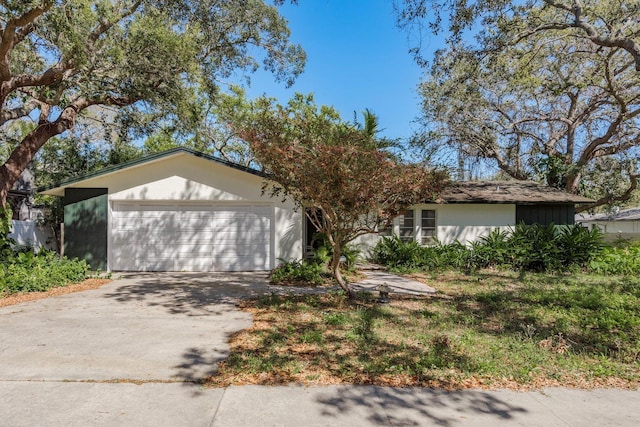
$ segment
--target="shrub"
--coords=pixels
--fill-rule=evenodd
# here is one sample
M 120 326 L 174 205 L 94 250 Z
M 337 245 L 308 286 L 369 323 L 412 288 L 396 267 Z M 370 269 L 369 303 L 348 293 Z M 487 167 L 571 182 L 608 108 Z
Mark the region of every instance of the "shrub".
M 304 261 L 296 260 L 290 261 L 280 260 L 281 264 L 272 271 L 271 276 L 271 283 L 275 284 L 292 283 L 318 285 L 322 284 L 324 281 L 324 273 L 327 273 L 323 264 L 319 264 L 313 261 Z
M 415 241 L 402 241 L 399 236 L 394 235 L 389 237 L 382 237 L 375 246 L 372 251 L 372 260 L 377 263 L 393 268 L 418 268 L 424 266 L 428 257 L 429 248 L 422 247 Z
M 372 251 L 372 260 L 391 268 L 402 269 L 422 269 L 426 270 L 463 269 L 467 271 L 481 268 L 505 266 L 516 270 L 529 271 L 563 271 L 585 267 L 602 251 L 602 235 L 596 230 L 591 231 L 579 225 L 566 226 L 518 224 L 511 232 L 496 230 L 467 247 L 458 241 L 447 245 L 437 244 L 430 247 L 423 247 L 414 241 L 403 242 L 398 236 L 383 237 Z
M 37 254 L 31 251 L 16 253 L 4 260 L 0 265 L 0 293 L 6 292 L 10 293 L 21 292 L 44 291 L 54 287 L 63 286 L 67 284 L 84 280 L 88 276 L 89 266 L 85 261 L 71 260 L 65 257 L 60 257 L 52 251 L 41 251 Z
M 617 275 L 640 275 L 640 241 L 623 246 L 615 247 L 604 247 L 597 256 L 590 260 L 589 266 L 590 270 L 598 274 Z
M 509 235 L 508 231 L 496 229 L 486 236 L 482 236 L 478 241 L 473 242 L 470 246 L 472 254 L 472 263 L 475 268 L 483 268 L 491 266 L 499 266 L 506 265 L 511 263 L 511 249 L 509 243 Z

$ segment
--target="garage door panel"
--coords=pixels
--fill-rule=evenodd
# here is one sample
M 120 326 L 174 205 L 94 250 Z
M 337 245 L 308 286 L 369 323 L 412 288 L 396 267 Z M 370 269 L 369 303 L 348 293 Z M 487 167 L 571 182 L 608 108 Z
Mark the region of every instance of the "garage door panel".
M 271 265 L 271 238 L 272 208 L 268 206 L 237 205 L 225 206 L 174 203 L 163 205 L 139 203 L 115 203 L 112 210 L 112 253 L 111 268 L 115 270 L 150 271 L 229 271 L 268 270 Z

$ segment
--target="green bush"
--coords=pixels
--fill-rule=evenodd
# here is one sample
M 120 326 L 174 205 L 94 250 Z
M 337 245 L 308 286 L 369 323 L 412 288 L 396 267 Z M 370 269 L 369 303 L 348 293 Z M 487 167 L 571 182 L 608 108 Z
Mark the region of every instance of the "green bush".
M 419 268 L 424 266 L 428 259 L 429 248 L 420 246 L 416 241 L 402 241 L 398 235 L 387 237 L 382 237 L 372 251 L 372 260 L 377 263 L 384 265 L 391 268 Z
M 85 261 L 71 260 L 49 251 L 41 251 L 37 254 L 31 251 L 15 253 L 4 260 L 0 265 L 0 293 L 30 292 L 35 291 L 44 291 L 54 287 L 62 286 L 86 279 L 90 267 Z
M 433 246 L 424 247 L 413 241 L 403 241 L 397 236 L 383 237 L 374 248 L 372 252 L 372 260 L 390 268 L 432 270 L 455 269 L 471 270 L 489 267 L 507 267 L 515 270 L 532 271 L 567 271 L 573 269 L 586 267 L 602 251 L 602 235 L 596 230 L 590 231 L 580 225 L 560 226 L 525 225 L 520 223 L 510 232 L 496 230 L 468 246 L 464 245 L 457 241 L 447 245 L 437 244 Z
M 605 247 L 598 256 L 590 260 L 589 266 L 590 270 L 598 274 L 613 275 L 640 275 L 640 242 L 630 243 L 630 244 L 618 247 Z
M 275 284 L 292 283 L 319 285 L 323 283 L 326 271 L 324 264 L 319 264 L 313 260 L 305 261 L 296 260 L 290 261 L 280 260 L 281 264 L 272 271 L 271 276 L 271 283 Z

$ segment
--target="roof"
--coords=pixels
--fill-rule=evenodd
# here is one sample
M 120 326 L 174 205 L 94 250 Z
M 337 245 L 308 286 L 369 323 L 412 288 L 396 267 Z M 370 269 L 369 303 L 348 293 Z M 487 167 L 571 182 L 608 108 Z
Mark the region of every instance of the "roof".
M 61 195 L 64 189 L 86 180 L 119 172 L 126 169 L 137 167 L 160 160 L 181 155 L 191 155 L 202 158 L 255 175 L 262 177 L 267 177 L 264 172 L 221 159 L 207 154 L 183 147 L 179 147 L 170 150 L 141 157 L 131 161 L 111 166 L 83 175 L 59 182 L 53 185 L 37 189 L 37 193 L 43 193 L 53 195 Z
M 440 198 L 447 203 L 493 203 L 508 204 L 512 203 L 523 204 L 569 204 L 592 203 L 593 200 L 530 181 L 462 181 L 460 182 L 453 182 L 441 193 Z
M 542 203 L 555 204 L 591 203 L 593 200 L 580 196 L 532 182 L 524 181 L 464 181 L 460 182 L 452 182 L 441 194 L 439 200 L 448 203 L 459 203 L 538 204 Z M 176 156 L 189 155 L 200 157 L 239 170 L 265 178 L 269 177 L 264 172 L 250 168 L 183 147 L 179 147 L 171 150 L 142 157 L 132 161 L 108 167 L 88 174 L 63 181 L 49 187 L 38 189 L 38 192 L 53 195 L 63 195 L 65 188 L 74 186 L 86 180 L 111 174 L 115 174 L 126 169 L 144 166 L 146 164 Z
M 580 215 L 576 216 L 576 221 L 640 221 L 640 207 L 636 207 L 609 214 L 603 213 L 588 215 Z

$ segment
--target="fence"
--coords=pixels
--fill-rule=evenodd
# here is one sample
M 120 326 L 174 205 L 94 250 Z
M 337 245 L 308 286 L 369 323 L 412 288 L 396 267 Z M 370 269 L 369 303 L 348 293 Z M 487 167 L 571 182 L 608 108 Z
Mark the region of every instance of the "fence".
M 24 221 L 12 220 L 12 229 L 8 236 L 14 239 L 19 246 L 30 246 L 39 249 L 44 248 L 46 249 L 57 250 L 56 240 L 53 231 L 48 227 L 41 226 L 35 221 Z

